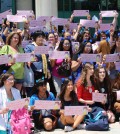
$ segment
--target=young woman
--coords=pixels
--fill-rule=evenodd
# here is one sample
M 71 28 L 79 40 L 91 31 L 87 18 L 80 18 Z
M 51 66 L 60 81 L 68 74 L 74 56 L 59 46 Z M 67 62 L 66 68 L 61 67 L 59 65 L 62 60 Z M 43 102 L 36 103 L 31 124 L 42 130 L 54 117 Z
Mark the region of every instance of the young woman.
M 14 55 L 20 53 L 24 53 L 23 48 L 21 46 L 21 40 L 22 42 L 21 35 L 19 33 L 15 32 L 12 33 L 11 32 L 7 38 L 6 45 L 2 47 L 1 51 L 0 49 L 0 54 L 4 54 L 8 55 L 9 54 L 13 55 L 14 58 Z M 16 64 L 14 60 L 12 61 L 7 65 L 11 67 L 9 69 L 8 71 L 9 73 L 14 72 L 15 80 L 16 80 L 15 85 L 17 89 L 21 90 L 22 86 L 23 81 L 24 82 L 23 78 L 24 80 L 23 76 L 24 78 L 24 63 L 16 62 Z
M 106 102 L 102 103 L 96 103 L 96 105 L 104 109 L 108 114 L 109 122 L 112 123 L 115 121 L 115 118 L 111 110 L 112 110 L 111 107 L 112 103 L 111 105 L 112 101 L 112 95 L 111 84 L 110 79 L 107 72 L 105 68 L 101 66 L 99 66 L 96 70 L 95 68 L 94 80 L 96 91 L 97 89 L 99 93 L 103 93 L 107 94 L 107 98 Z
M 75 82 L 77 81 L 81 74 L 82 68 L 82 63 L 80 59 L 80 54 L 84 53 L 87 54 L 91 53 L 92 54 L 93 53 L 92 49 L 92 45 L 91 42 L 88 41 L 84 43 L 81 43 L 80 47 L 77 53 L 73 54 L 72 61 L 72 65 L 71 66 L 72 72 Z
M 76 95 L 74 86 L 72 81 L 70 77 L 69 78 L 65 78 L 63 81 L 63 82 L 61 86 L 61 91 L 59 97 L 58 97 L 61 102 L 61 109 L 63 110 L 60 110 L 60 119 L 61 123 L 65 126 L 64 129 L 67 133 L 68 132 L 72 131 L 77 128 L 80 129 L 81 127 L 80 123 L 82 122 L 85 116 L 86 115 L 81 115 L 69 116 L 65 116 L 64 111 L 64 107 L 67 106 L 77 106 L 79 105 L 78 100 Z
M 120 71 L 117 75 L 117 76 L 114 80 L 112 84 L 112 107 L 114 110 L 116 118 L 116 121 L 119 121 L 120 115 L 120 102 L 118 98 L 117 100 L 117 91 L 119 91 L 120 93 Z
M 86 105 L 86 104 L 92 106 L 94 103 L 94 101 L 92 101 L 92 92 L 93 92 L 95 91 L 94 82 L 93 76 L 94 72 L 94 67 L 92 63 L 85 63 L 85 65 L 83 67 L 81 75 L 76 84 L 77 86 L 77 95 L 78 99 L 81 104 Z
M 8 131 L 8 134 L 10 130 L 10 126 L 8 124 L 8 117 L 10 117 L 11 110 L 10 112 L 9 109 L 10 108 L 6 107 L 6 102 L 8 102 L 19 99 L 21 98 L 19 90 L 15 88 L 13 88 L 14 83 L 15 79 L 13 75 L 13 74 L 6 73 L 4 72 L 6 74 L 2 74 L 0 78 L 0 134 L 7 134 Z
M 40 79 L 36 81 L 36 84 L 33 88 L 33 92 L 31 97 L 30 98 L 30 106 L 33 106 L 35 104 L 35 100 L 47 100 L 54 101 L 55 99 L 54 95 L 53 94 L 53 93 L 47 91 L 47 81 L 45 80 Z M 53 129 L 53 122 L 54 120 L 51 114 L 51 111 L 49 110 L 34 110 L 33 113 L 33 118 L 35 123 L 35 127 L 39 129 L 41 127 L 45 128 L 44 129 L 49 131 Z
M 71 70 L 71 63 L 70 60 L 72 56 L 72 45 L 70 40 L 66 38 L 62 40 L 61 41 L 57 50 L 60 51 L 69 51 L 70 53 L 70 57 L 66 59 L 62 60 L 64 59 L 61 59 L 51 60 L 52 71 L 53 79 L 53 81 L 58 95 L 60 93 L 60 89 L 61 85 L 62 81 L 61 83 L 61 78 L 64 78 L 69 76 L 64 76 L 62 73 L 62 75 L 58 73 L 58 70 L 57 70 L 59 66 L 61 66 L 63 62 L 65 62 L 69 64 L 70 66 L 69 66 Z M 69 73 L 68 75 L 70 75 Z
M 54 33 L 50 32 L 48 35 L 48 42 L 49 40 L 51 44 L 54 48 L 55 49 L 59 48 L 58 47 L 57 45 L 56 47 L 56 38 Z

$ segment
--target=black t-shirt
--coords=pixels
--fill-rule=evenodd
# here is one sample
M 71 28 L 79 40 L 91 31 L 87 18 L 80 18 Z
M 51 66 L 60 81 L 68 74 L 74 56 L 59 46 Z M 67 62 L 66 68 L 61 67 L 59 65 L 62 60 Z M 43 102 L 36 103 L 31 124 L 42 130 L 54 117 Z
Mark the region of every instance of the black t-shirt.
M 79 105 L 78 101 L 73 103 L 72 101 L 64 101 L 63 100 L 61 109 L 64 109 L 65 106 L 78 106 Z

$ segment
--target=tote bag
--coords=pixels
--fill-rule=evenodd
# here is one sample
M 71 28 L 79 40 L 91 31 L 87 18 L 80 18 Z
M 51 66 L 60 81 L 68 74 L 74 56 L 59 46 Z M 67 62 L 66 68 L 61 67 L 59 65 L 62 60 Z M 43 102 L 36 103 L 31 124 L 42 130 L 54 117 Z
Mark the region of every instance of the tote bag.
M 33 87 L 34 85 L 34 73 L 31 68 L 32 67 L 28 67 L 25 63 L 25 67 L 24 71 L 25 69 L 24 74 L 24 81 L 23 86 L 26 87 Z

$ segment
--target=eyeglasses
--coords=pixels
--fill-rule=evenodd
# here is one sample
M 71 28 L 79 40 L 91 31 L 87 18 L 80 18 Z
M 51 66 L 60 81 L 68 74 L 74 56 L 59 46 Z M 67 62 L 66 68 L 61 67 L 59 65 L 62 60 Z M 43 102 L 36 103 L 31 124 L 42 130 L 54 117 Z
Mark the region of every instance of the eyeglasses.
M 65 43 L 62 45 L 66 46 L 70 46 L 70 43 Z
M 12 37 L 16 40 L 17 39 L 18 40 L 20 39 L 16 37 Z
M 16 80 L 11 78 L 10 78 L 6 79 L 11 82 L 14 82 Z

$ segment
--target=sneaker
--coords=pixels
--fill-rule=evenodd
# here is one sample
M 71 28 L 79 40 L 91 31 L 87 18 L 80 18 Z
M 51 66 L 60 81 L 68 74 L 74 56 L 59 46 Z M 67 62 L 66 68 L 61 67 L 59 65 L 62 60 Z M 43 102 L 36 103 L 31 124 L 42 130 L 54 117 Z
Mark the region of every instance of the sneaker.
M 64 131 L 67 132 L 73 131 L 73 128 L 70 126 L 65 126 Z
M 77 127 L 77 129 L 85 129 L 86 124 L 79 124 Z

